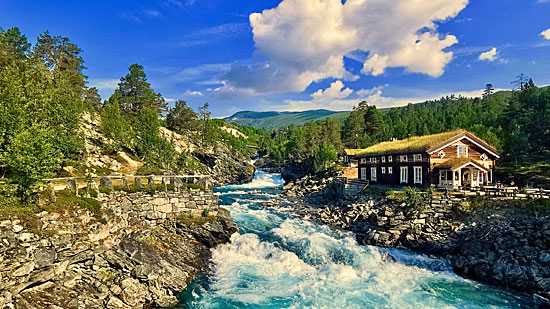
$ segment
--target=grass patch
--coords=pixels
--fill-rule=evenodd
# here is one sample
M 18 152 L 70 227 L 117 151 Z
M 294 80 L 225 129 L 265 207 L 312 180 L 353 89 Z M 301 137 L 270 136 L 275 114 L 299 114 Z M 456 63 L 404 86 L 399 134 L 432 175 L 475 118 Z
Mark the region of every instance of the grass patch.
M 216 221 L 216 218 L 213 216 L 199 216 L 185 215 L 181 215 L 177 218 L 180 223 L 185 225 L 192 226 L 203 225 L 207 223 L 212 223 Z
M 98 188 L 100 193 L 108 194 L 112 192 L 114 190 L 112 189 L 107 187 L 99 186 Z
M 121 186 L 114 186 L 113 189 L 115 191 L 120 191 L 129 193 L 144 192 L 152 194 L 156 192 L 172 191 L 176 190 L 175 189 L 174 185 L 170 184 L 148 184 L 146 185 L 139 186 L 133 185 L 125 186 L 119 185 Z
M 71 191 L 64 190 L 56 192 L 57 198 L 55 202 L 42 206 L 43 209 L 52 212 L 57 212 L 61 213 L 66 211 L 75 209 L 82 208 L 89 210 L 98 221 L 102 223 L 106 223 L 106 220 L 102 216 L 101 208 L 101 204 L 96 200 L 92 198 L 87 198 L 74 195 Z
M 202 186 L 197 184 L 192 184 L 193 183 L 189 184 L 184 184 L 183 186 L 189 189 L 199 189 L 204 191 L 206 189 Z

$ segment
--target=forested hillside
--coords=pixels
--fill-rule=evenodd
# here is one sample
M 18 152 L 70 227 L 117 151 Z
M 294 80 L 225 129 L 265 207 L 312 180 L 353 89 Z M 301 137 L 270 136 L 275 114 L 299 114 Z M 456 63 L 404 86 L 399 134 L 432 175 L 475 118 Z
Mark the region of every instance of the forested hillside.
M 117 88 L 107 101 L 102 102 L 96 89 L 88 86 L 81 49 L 65 37 L 52 35 L 46 31 L 37 38 L 37 43 L 33 47 L 17 27 L 6 30 L 0 30 L 0 182 L 17 184 L 17 195 L 25 201 L 39 189 L 42 179 L 57 176 L 84 176 L 108 174 L 116 170 L 111 165 L 131 164 L 135 173 L 144 174 L 171 172 L 175 173 L 192 172 L 221 174 L 224 178 L 220 182 L 235 181 L 230 175 L 239 173 L 239 167 L 251 178 L 252 172 L 247 160 L 252 150 L 246 145 L 257 145 L 263 130 L 235 126 L 218 119 L 211 119 L 208 104 L 204 104 L 197 113 L 180 100 L 170 109 L 161 94 L 153 91 L 141 64 L 130 64 L 128 74 L 121 78 Z
M 321 121 L 328 117 L 337 120 L 343 120 L 348 116 L 350 112 L 338 112 L 320 109 L 322 110 L 313 110 L 297 112 L 278 112 L 272 111 L 264 112 L 244 111 L 238 112 L 229 117 L 225 118 L 226 121 L 235 123 L 239 125 L 249 126 L 257 128 L 272 129 L 277 129 L 291 125 L 302 125 L 311 120 L 316 121 Z
M 302 127 L 292 126 L 273 131 L 270 139 L 263 141 L 271 158 L 277 162 L 305 164 L 312 170 L 316 170 L 318 166 L 336 158 L 336 153 L 344 148 L 364 148 L 379 142 L 421 135 L 434 134 L 460 128 L 469 130 L 496 147 L 501 151 L 505 160 L 522 159 L 535 161 L 547 158 L 550 151 L 550 87 L 537 87 L 532 80 L 520 74 L 515 90 L 495 93 L 488 89 L 482 98 L 468 98 L 452 95 L 436 100 L 381 111 L 365 102 L 360 102 L 345 120 L 339 122 L 331 120 L 317 122 L 311 121 Z

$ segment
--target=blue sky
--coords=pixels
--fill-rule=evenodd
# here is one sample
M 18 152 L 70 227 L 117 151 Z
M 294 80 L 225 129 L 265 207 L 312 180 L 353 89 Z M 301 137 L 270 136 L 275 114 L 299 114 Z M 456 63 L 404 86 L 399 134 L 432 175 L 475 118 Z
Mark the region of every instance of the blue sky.
M 538 85 L 550 85 L 550 0 L 364 0 L 204 1 L 194 0 L 126 1 L 21 1 L 1 0 L 0 5 L 0 27 L 5 29 L 16 26 L 32 41 L 45 29 L 56 35 L 67 36 L 82 49 L 90 85 L 99 88 L 104 100 L 109 97 L 121 76 L 125 75 L 130 63 L 142 64 L 154 89 L 171 102 L 176 99 L 185 99 L 193 108 L 209 102 L 214 116 L 226 116 L 240 110 L 302 110 L 324 108 L 335 110 L 349 110 L 355 104 L 364 99 L 379 107 L 396 106 L 453 93 L 475 96 L 486 83 L 492 83 L 496 89 L 509 89 L 515 76 L 522 72 L 533 78 Z

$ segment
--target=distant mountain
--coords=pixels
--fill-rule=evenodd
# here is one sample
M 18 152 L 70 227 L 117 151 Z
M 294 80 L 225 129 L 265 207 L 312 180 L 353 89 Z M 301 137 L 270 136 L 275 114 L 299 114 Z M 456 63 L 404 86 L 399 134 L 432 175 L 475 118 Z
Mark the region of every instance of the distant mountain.
M 287 126 L 292 124 L 301 125 L 311 120 L 318 121 L 329 117 L 336 120 L 343 120 L 349 115 L 350 111 L 340 112 L 332 111 L 321 109 L 317 110 L 313 110 L 297 112 L 281 112 L 269 111 L 265 112 L 245 111 L 238 112 L 229 117 L 225 118 L 226 121 L 230 123 L 234 122 L 240 125 L 252 126 L 253 127 L 269 129 L 275 129 Z

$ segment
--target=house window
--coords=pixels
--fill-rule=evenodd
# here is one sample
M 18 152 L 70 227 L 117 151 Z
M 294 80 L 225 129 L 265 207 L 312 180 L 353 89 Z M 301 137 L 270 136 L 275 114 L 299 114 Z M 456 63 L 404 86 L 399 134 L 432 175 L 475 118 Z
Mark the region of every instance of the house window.
M 407 162 L 408 160 L 407 155 L 401 155 L 400 157 L 400 161 L 403 162 Z
M 447 155 L 442 151 L 440 151 L 438 155 L 441 159 L 445 157 Z
M 446 172 L 444 171 L 440 171 L 440 182 L 446 181 Z
M 381 174 L 386 174 L 386 169 L 387 168 L 383 167 L 381 169 Z
M 487 160 L 487 156 L 485 153 L 481 155 L 480 158 L 483 162 L 484 161 Z
M 422 155 L 420 154 L 414 154 L 413 157 L 413 161 L 418 162 L 422 161 Z
M 361 158 L 360 161 L 361 164 L 366 164 L 367 160 L 366 162 L 366 158 Z
M 403 183 L 408 183 L 408 167 L 400 167 L 400 182 Z
M 467 146 L 463 145 L 458 145 L 457 148 L 457 156 L 460 157 L 468 157 L 468 150 Z
M 381 157 L 381 162 L 384 163 L 386 162 L 386 157 L 384 156 Z
M 422 184 L 422 167 L 416 167 L 415 165 L 414 170 L 414 183 L 417 184 Z
M 361 168 L 360 173 L 360 179 L 366 180 L 366 168 Z
M 376 167 L 371 167 L 371 181 L 376 181 L 377 179 L 376 171 Z
M 388 167 L 388 174 L 392 174 L 393 172 L 393 168 L 392 167 Z
M 393 162 L 393 156 L 388 156 L 388 161 L 389 163 Z

